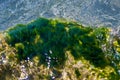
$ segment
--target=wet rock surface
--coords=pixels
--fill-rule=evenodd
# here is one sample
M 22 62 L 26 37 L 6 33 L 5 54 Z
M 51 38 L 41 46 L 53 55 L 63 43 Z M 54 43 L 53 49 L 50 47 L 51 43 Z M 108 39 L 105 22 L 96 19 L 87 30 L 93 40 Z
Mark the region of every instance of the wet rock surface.
M 35 0 L 0 0 L 0 31 L 7 29 L 7 28 L 15 25 L 19 23 L 23 23 L 23 24 L 35 19 L 39 17 L 54 18 L 59 17 L 76 20 L 81 23 L 88 26 L 102 26 L 115 27 L 119 27 L 120 23 L 120 0 L 84 0 L 85 1 L 81 0 Z

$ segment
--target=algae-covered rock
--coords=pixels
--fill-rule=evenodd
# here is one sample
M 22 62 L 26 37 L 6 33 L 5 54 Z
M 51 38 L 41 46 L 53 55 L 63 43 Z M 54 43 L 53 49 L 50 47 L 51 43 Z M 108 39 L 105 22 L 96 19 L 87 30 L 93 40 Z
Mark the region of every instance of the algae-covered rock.
M 7 39 L 8 44 L 10 44 L 18 50 L 18 57 L 21 61 L 23 59 L 27 59 L 27 57 L 30 57 L 31 59 L 35 56 L 39 56 L 40 57 L 40 61 L 41 63 L 45 63 L 46 59 L 50 57 L 51 59 L 51 63 L 54 67 L 54 65 L 59 65 L 63 64 L 67 57 L 65 53 L 67 51 L 71 51 L 71 53 L 74 57 L 76 59 L 80 59 L 83 55 L 85 59 L 90 60 L 90 62 L 96 66 L 103 66 L 103 62 L 104 63 L 105 63 L 104 65 L 107 65 L 105 58 L 105 54 L 102 50 L 101 46 L 107 42 L 108 30 L 107 28 L 99 28 L 95 29 L 88 27 L 83 27 L 82 25 L 78 24 L 75 22 L 71 22 L 56 20 L 50 19 L 38 18 L 38 19 L 28 24 L 24 25 L 18 25 L 7 31 Z M 57 60 L 57 62 L 53 59 L 56 58 Z
M 110 33 L 110 29 L 103 27 L 96 28 L 86 27 L 83 26 L 74 21 L 68 21 L 64 19 L 52 19 L 38 18 L 38 19 L 29 23 L 25 25 L 19 24 L 3 32 L 4 36 L 5 37 L 1 38 L 3 42 L 1 43 L 2 47 L 0 48 L 1 56 L 1 60 L 5 59 L 9 61 L 7 65 L 2 64 L 0 65 L 6 66 L 5 67 L 9 65 L 11 70 L 15 70 L 19 72 L 19 74 L 12 73 L 14 74 L 12 75 L 19 75 L 16 77 L 20 78 L 23 73 L 27 74 L 28 75 L 24 77 L 26 78 L 30 78 L 34 80 L 39 79 L 45 79 L 49 80 L 54 78 L 60 80 L 64 79 L 65 80 L 71 79 L 72 80 L 82 80 L 86 78 L 87 80 L 100 79 L 112 80 L 113 79 L 118 80 L 119 76 L 119 60 L 117 63 L 116 60 L 119 59 L 115 57 L 116 53 L 120 54 L 119 53 L 118 47 L 119 43 L 119 38 L 111 38 Z M 8 57 L 3 58 L 3 54 Z M 10 77 L 14 79 L 14 76 Z M 16 66 L 20 68 L 17 69 Z M 6 44 L 6 46 L 2 45 Z M 1 52 L 5 51 L 5 53 Z M 114 41 L 109 41 L 112 40 Z M 116 43 L 117 40 L 117 45 Z

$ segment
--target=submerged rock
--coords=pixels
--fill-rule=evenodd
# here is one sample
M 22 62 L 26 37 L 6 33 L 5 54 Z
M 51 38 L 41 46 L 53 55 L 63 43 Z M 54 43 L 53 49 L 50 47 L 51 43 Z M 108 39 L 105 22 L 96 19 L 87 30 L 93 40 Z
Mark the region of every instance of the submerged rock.
M 38 18 L 36 20 L 24 25 L 23 24 L 19 24 L 11 28 L 0 33 L 0 34 L 1 41 L 0 46 L 1 44 L 0 51 L 0 79 L 9 80 L 7 79 L 22 80 L 30 80 L 28 79 L 37 80 L 48 80 L 52 79 L 63 80 L 81 80 L 85 79 L 90 80 L 96 79 L 96 80 L 100 79 L 100 80 L 104 79 L 109 80 L 117 80 L 120 78 L 119 73 L 120 67 L 119 69 L 120 57 L 120 38 L 117 36 L 111 36 L 110 33 L 110 29 L 108 28 L 102 27 L 96 28 L 90 27 L 86 27 L 74 21 L 68 21 L 64 19 L 54 19 Z M 7 62 L 7 64 L 3 64 L 3 57 Z M 4 34 L 4 36 L 1 35 L 2 34 Z

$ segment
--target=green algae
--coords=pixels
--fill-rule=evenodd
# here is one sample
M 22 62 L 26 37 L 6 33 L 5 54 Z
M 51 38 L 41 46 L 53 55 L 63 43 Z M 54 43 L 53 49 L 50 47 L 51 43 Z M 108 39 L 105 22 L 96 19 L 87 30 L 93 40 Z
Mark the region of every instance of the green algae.
M 40 63 L 43 63 L 44 65 L 46 58 L 45 53 L 52 58 L 56 58 L 58 60 L 52 60 L 51 65 L 54 66 L 60 66 L 61 64 L 64 65 L 64 63 L 67 57 L 65 53 L 67 52 L 65 51 L 71 51 L 71 53 L 74 57 L 75 60 L 79 60 L 81 57 L 82 56 L 86 59 L 88 60 L 94 65 L 98 67 L 103 67 L 109 63 L 106 61 L 104 55 L 106 54 L 102 51 L 101 46 L 103 44 L 105 44 L 108 32 L 108 29 L 103 27 L 101 28 L 94 29 L 90 27 L 85 27 L 75 22 L 62 21 L 58 20 L 41 18 L 38 18 L 38 19 L 30 23 L 25 25 L 19 24 L 12 28 L 7 31 L 7 35 L 6 39 L 8 43 L 9 44 L 16 48 L 18 52 L 17 51 L 17 56 L 19 60 L 27 59 L 28 57 L 32 59 L 35 56 L 39 56 L 40 58 Z M 49 53 L 50 49 L 52 52 L 52 54 Z

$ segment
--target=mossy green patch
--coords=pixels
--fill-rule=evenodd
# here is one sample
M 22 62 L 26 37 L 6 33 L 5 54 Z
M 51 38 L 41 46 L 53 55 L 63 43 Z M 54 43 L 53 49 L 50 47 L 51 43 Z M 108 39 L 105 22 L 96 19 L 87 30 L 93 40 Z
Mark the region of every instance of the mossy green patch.
M 65 51 L 71 51 L 71 53 L 74 57 L 75 60 L 79 60 L 82 56 L 83 57 L 88 60 L 94 65 L 98 67 L 103 67 L 106 65 L 108 65 L 107 61 L 105 59 L 105 54 L 102 50 L 102 47 L 100 47 L 104 44 L 106 44 L 107 39 L 108 29 L 103 27 L 94 29 L 90 27 L 85 27 L 75 22 L 62 21 L 58 20 L 50 19 L 38 18 L 38 19 L 28 24 L 24 25 L 20 24 L 6 31 L 7 35 L 6 37 L 6 41 L 18 50 L 18 59 L 20 60 L 27 59 L 29 56 L 31 59 L 35 56 L 39 56 L 40 62 L 40 63 L 47 64 L 46 60 L 49 56 L 51 59 L 51 66 L 63 66 L 67 57 L 65 53 L 67 52 Z

